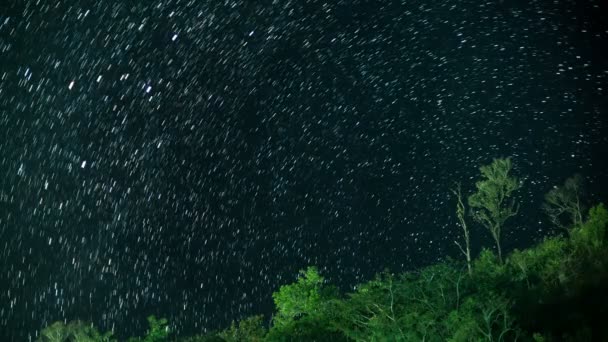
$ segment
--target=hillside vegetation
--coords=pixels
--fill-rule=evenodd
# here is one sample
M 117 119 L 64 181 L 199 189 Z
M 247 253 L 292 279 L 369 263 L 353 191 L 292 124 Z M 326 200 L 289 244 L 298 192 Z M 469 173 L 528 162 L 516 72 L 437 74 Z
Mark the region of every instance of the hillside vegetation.
M 480 167 L 481 177 L 475 185 L 475 191 L 465 198 L 459 183 L 452 190 L 462 236 L 455 242 L 462 253 L 462 260 L 451 259 L 414 271 L 397 274 L 386 271 L 369 281 L 357 286 L 353 292 L 344 294 L 328 283 L 314 266 L 302 270 L 294 283 L 281 286 L 273 295 L 276 310 L 269 320 L 258 315 L 235 322 L 225 330 L 204 335 L 185 337 L 172 337 L 167 320 L 149 317 L 150 330 L 146 336 L 127 340 L 131 342 L 181 341 L 186 342 L 219 341 L 499 341 L 608 341 L 608 209 L 601 203 L 587 210 L 584 203 L 583 178 L 576 175 L 547 193 L 542 207 L 555 230 L 555 234 L 532 247 L 503 254 L 501 240 L 503 231 L 509 228 L 509 218 L 518 214 L 519 205 L 512 195 L 524 185 L 511 172 L 511 159 L 496 159 L 492 164 Z M 115 341 L 110 333 L 102 334 L 91 325 L 76 321 L 67 324 L 56 322 L 41 331 L 39 341 L 48 342 L 79 341 Z M 485 233 L 492 238 L 493 246 L 482 250 L 476 257 L 471 256 L 470 235 Z

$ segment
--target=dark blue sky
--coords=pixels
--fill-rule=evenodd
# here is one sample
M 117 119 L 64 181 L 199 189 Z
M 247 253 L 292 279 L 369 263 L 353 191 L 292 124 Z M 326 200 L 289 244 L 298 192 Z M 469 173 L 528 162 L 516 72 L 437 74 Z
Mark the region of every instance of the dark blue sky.
M 472 190 L 479 166 L 497 157 L 513 156 L 516 174 L 526 182 L 518 197 L 522 204 L 521 216 L 510 222 L 504 244 L 507 249 L 527 245 L 552 232 L 539 210 L 544 192 L 578 171 L 589 181 L 591 201 L 606 200 L 608 131 L 608 25 L 601 15 L 607 8 L 601 1 L 387 1 L 380 3 L 368 1 L 153 1 L 43 2 L 10 0 L 0 5 L 0 135 L 0 336 L 3 341 L 21 341 L 52 320 L 81 318 L 123 334 L 141 332 L 147 314 L 167 316 L 178 333 L 189 333 L 222 327 L 233 319 L 270 310 L 272 291 L 293 280 L 299 269 L 316 264 L 331 281 L 347 289 L 387 267 L 395 271 L 410 270 L 448 256 L 460 257 L 452 241 L 459 237 L 449 187 L 461 180 L 465 193 Z M 474 242 L 491 246 L 489 235 L 477 226 Z

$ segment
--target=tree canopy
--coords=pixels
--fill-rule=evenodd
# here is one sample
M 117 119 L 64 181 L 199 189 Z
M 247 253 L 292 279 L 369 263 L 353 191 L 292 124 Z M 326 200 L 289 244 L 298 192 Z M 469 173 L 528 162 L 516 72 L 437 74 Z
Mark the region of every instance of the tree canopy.
M 488 229 L 495 241 L 498 254 L 499 261 L 502 262 L 501 236 L 503 227 L 507 220 L 517 214 L 519 206 L 512 197 L 513 192 L 521 188 L 521 183 L 518 178 L 510 175 L 512 168 L 512 163 L 510 158 L 495 159 L 491 164 L 482 166 L 480 168 L 482 179 L 476 182 L 476 192 L 469 196 L 468 203 L 471 208 L 471 213 L 474 219 Z
M 510 251 L 503 257 L 500 242 L 501 231 L 506 221 L 518 212 L 518 206 L 512 196 L 522 183 L 510 173 L 512 166 L 509 158 L 494 160 L 492 164 L 480 167 L 482 178 L 475 185 L 477 191 L 468 197 L 469 210 L 474 219 L 490 231 L 497 245 L 497 253 L 484 247 L 476 257 L 469 252 L 469 233 L 465 219 L 466 210 L 460 186 L 453 191 L 457 197 L 456 214 L 465 234 L 466 248 L 459 244 L 460 249 L 467 257 L 464 263 L 447 257 L 438 263 L 399 274 L 385 270 L 373 279 L 356 286 L 352 292 L 342 293 L 327 282 L 316 267 L 311 266 L 300 271 L 294 282 L 280 286 L 272 295 L 275 307 L 272 317 L 256 315 L 235 321 L 225 330 L 187 337 L 172 337 L 168 318 L 148 317 L 149 328 L 145 336 L 128 338 L 127 342 L 147 342 L 176 341 L 186 342 L 289 341 L 444 341 L 458 342 L 479 341 L 497 342 L 516 341 L 565 341 L 576 342 L 608 340 L 608 326 L 604 323 L 608 313 L 608 209 L 601 202 L 585 213 L 578 199 L 579 180 L 568 180 L 563 188 L 557 188 L 545 197 L 557 214 L 567 213 L 570 220 L 567 236 L 550 236 L 530 248 Z M 118 340 L 111 332 L 101 333 L 91 324 L 76 321 L 65 323 L 60 321 L 49 325 L 40 332 L 38 342 L 114 342 Z
M 553 224 L 558 227 L 567 230 L 575 226 L 580 226 L 583 222 L 583 215 L 585 208 L 582 197 L 584 193 L 584 182 L 583 178 L 579 173 L 565 180 L 564 186 L 556 186 L 545 195 L 545 202 L 543 205 L 543 209 Z

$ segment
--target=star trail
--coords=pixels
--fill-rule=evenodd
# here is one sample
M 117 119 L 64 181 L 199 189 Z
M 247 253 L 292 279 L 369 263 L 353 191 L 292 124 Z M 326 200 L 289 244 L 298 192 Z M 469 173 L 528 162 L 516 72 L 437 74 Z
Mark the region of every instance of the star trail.
M 272 307 L 271 292 L 294 278 L 298 270 L 314 264 L 334 283 L 347 289 L 387 268 L 403 272 L 449 256 L 460 257 L 452 241 L 459 234 L 450 187 L 459 180 L 465 192 L 473 189 L 479 166 L 497 157 L 511 156 L 525 187 L 518 193 L 524 219 L 515 218 L 505 237 L 505 249 L 529 245 L 552 231 L 540 209 L 543 194 L 577 171 L 587 178 L 591 197 L 606 199 L 608 135 L 608 25 L 602 16 L 607 6 L 600 1 L 351 1 L 281 0 L 241 1 L 27 1 L 8 0 L 0 9 L 0 341 L 32 341 L 41 327 L 55 320 L 85 319 L 123 336 L 145 330 L 145 315 L 165 316 L 179 335 L 224 328 L 232 320 L 258 313 L 269 313 Z M 481 229 L 476 229 L 475 243 L 491 241 Z

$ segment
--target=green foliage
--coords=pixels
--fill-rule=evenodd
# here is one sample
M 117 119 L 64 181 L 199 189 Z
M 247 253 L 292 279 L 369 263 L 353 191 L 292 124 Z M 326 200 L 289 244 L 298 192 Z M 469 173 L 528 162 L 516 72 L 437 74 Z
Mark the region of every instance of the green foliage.
M 130 338 L 127 342 L 160 342 L 167 341 L 170 332 L 168 326 L 168 322 L 166 318 L 157 319 L 154 315 L 150 315 L 147 319 L 149 325 L 149 329 L 145 337 L 137 338 Z
M 543 209 L 553 224 L 558 227 L 567 230 L 575 226 L 580 226 L 583 222 L 583 214 L 585 207 L 582 201 L 582 197 L 584 190 L 584 181 L 581 175 L 577 174 L 566 180 L 563 186 L 554 188 L 545 195 L 545 202 L 543 205 Z
M 485 296 L 472 296 L 467 298 L 460 309 L 451 313 L 447 321 L 447 326 L 450 328 L 451 336 L 445 340 L 453 342 L 478 341 L 494 341 L 498 342 L 507 341 L 515 341 L 522 333 L 515 323 L 515 321 L 510 312 L 510 304 L 505 298 L 494 294 L 490 294 Z
M 227 342 L 247 342 L 245 341 L 256 342 L 263 341 L 266 334 L 266 330 L 263 325 L 263 315 L 257 315 L 244 319 L 237 323 L 233 322 L 229 328 L 219 333 L 218 336 Z
M 273 297 L 277 311 L 272 321 L 273 325 L 267 336 L 267 340 L 276 341 L 306 341 L 313 340 L 318 341 L 322 340 L 337 341 L 341 340 L 342 336 L 333 332 L 328 317 L 332 316 L 331 303 L 335 298 L 337 290 L 333 287 L 324 286 L 324 280 L 315 267 L 310 267 L 305 270 L 301 271 L 295 284 L 281 286 L 278 292 L 273 293 Z
M 357 341 L 445 341 L 451 334 L 453 327 L 446 325 L 450 316 L 460 306 L 466 295 L 472 289 L 465 265 L 449 261 L 425 268 L 415 273 L 407 273 L 397 277 L 385 272 L 369 282 L 360 286 L 344 300 L 337 303 L 341 315 L 334 321 L 335 327 L 346 336 Z
M 457 241 L 453 241 L 459 248 L 465 257 L 467 263 L 467 267 L 469 276 L 473 275 L 472 274 L 472 268 L 471 261 L 472 261 L 470 245 L 470 231 L 465 219 L 467 214 L 466 208 L 462 199 L 462 194 L 461 187 L 460 183 L 457 183 L 454 189 L 452 189 L 453 194 L 455 195 L 457 200 L 456 207 L 456 212 L 459 223 L 463 231 L 464 246 Z
M 567 240 L 558 237 L 546 239 L 534 248 L 528 249 L 523 251 L 515 250 L 509 257 L 507 263 L 510 271 L 509 276 L 512 281 L 519 281 L 524 282 L 528 290 L 535 288 L 541 288 L 545 290 L 551 290 L 567 281 L 569 277 L 569 268 L 567 264 L 571 252 L 571 248 Z
M 67 340 L 69 336 L 69 332 L 66 325 L 62 322 L 55 322 L 41 331 L 40 338 L 37 340 L 40 342 L 62 342 Z
M 496 255 L 491 250 L 483 248 L 476 260 L 473 263 L 473 278 L 477 285 L 482 288 L 493 288 L 502 287 L 507 280 L 507 269 L 500 261 Z
M 476 312 L 474 306 L 475 301 L 471 299 L 467 299 L 459 310 L 452 310 L 445 321 L 450 336 L 446 338 L 446 341 L 451 342 L 466 342 L 479 340 L 479 325 L 476 318 Z
M 608 211 L 603 204 L 600 204 L 590 209 L 587 220 L 580 226 L 575 228 L 572 232 L 571 238 L 576 247 L 590 252 L 596 251 L 605 246 L 607 238 L 608 226 Z
M 508 341 L 521 334 L 509 310 L 510 306 L 507 300 L 500 296 L 475 289 L 475 284 L 467 274 L 464 265 L 449 261 L 427 267 L 416 273 L 407 273 L 398 278 L 386 273 L 361 286 L 345 300 L 339 303 L 342 320 L 337 321 L 337 328 L 354 341 Z M 504 269 L 494 258 L 491 266 Z M 485 255 L 494 256 L 490 251 Z
M 38 341 L 41 342 L 110 342 L 116 341 L 112 337 L 112 333 L 108 332 L 103 334 L 98 331 L 95 327 L 90 324 L 87 324 L 81 321 L 70 321 L 67 325 L 62 322 L 56 322 L 45 328 L 41 332 Z
M 148 317 L 148 321 L 150 328 L 148 332 L 147 336 L 144 337 L 143 342 L 158 342 L 165 341 L 168 337 L 170 331 L 168 327 L 168 321 L 164 318 L 158 319 L 153 315 Z
M 541 334 L 539 333 L 534 333 L 532 337 L 533 341 L 536 342 L 547 342 L 547 338 Z
M 317 317 L 303 317 L 303 318 L 279 327 L 272 327 L 269 331 L 264 340 L 273 342 L 278 341 L 303 341 L 326 341 L 331 342 L 348 341 L 344 335 L 336 331 L 329 326 L 330 322 L 329 318 Z
M 586 283 L 604 281 L 599 275 L 608 273 L 608 212 L 602 203 L 590 209 L 586 221 L 581 225 L 570 230 L 570 239 L 573 250 L 573 257 L 571 258 L 570 267 L 578 272 L 575 286 L 580 287 Z
M 519 330 L 516 326 L 514 320 L 509 311 L 510 307 L 510 304 L 507 299 L 499 296 L 492 296 L 484 300 L 478 301 L 476 306 L 481 313 L 480 318 L 482 319 L 478 321 L 479 327 L 478 329 L 484 340 L 501 342 L 502 341 L 514 341 L 521 334 Z
M 385 271 L 372 280 L 357 286 L 356 291 L 339 297 L 335 288 L 327 286 L 323 278 L 313 266 L 301 271 L 295 283 L 283 286 L 273 294 L 277 311 L 271 328 L 266 332 L 262 316 L 254 316 L 232 324 L 229 328 L 221 332 L 182 338 L 181 342 L 260 341 L 393 341 L 459 342 L 480 341 L 502 342 L 511 341 L 585 341 L 606 340 L 608 329 L 603 318 L 608 316 L 608 289 L 600 280 L 608 280 L 608 255 L 607 251 L 608 210 L 601 204 L 590 210 L 587 220 L 567 238 L 560 237 L 548 238 L 532 248 L 513 251 L 502 264 L 496 254 L 485 248 L 472 263 L 473 276 L 468 276 L 466 264 L 449 260 L 397 276 Z M 78 322 L 65 325 L 59 322 L 43 329 L 39 342 L 110 342 L 110 335 L 101 336 L 92 326 Z M 168 341 L 167 320 L 148 317 L 150 328 L 145 338 L 131 338 L 132 342 L 153 342 Z
M 208 333 L 210 334 L 200 335 L 190 336 L 179 339 L 177 340 L 180 342 L 224 342 L 226 341 L 222 338 L 216 333 Z
M 509 175 L 512 162 L 508 159 L 495 159 L 492 164 L 480 168 L 483 179 L 476 183 L 477 192 L 467 198 L 472 216 L 489 230 L 496 242 L 497 254 L 485 248 L 473 261 L 469 247 L 469 232 L 464 219 L 466 213 L 459 186 L 453 191 L 457 198 L 456 213 L 465 234 L 465 247 L 458 245 L 466 257 L 466 264 L 448 260 L 418 270 L 397 275 L 385 271 L 372 280 L 357 286 L 354 292 L 341 296 L 335 287 L 329 286 L 314 266 L 301 271 L 294 283 L 282 286 L 272 294 L 276 310 L 269 329 L 265 329 L 263 316 L 253 316 L 232 324 L 222 332 L 177 339 L 182 342 L 345 341 L 505 342 L 510 341 L 608 341 L 608 328 L 604 319 L 608 316 L 608 211 L 603 204 L 592 207 L 584 221 L 579 196 L 582 181 L 577 177 L 567 180 L 564 187 L 552 190 L 546 197 L 545 211 L 558 218 L 557 222 L 564 224 L 563 214 L 569 219 L 569 236 L 547 238 L 537 245 L 524 250 L 515 250 L 503 260 L 500 244 L 501 231 L 506 221 L 518 212 L 518 208 L 511 195 L 522 186 L 518 179 Z M 66 324 L 58 321 L 42 330 L 38 342 L 112 342 L 111 333 L 101 334 L 92 326 L 76 321 Z M 150 327 L 145 337 L 131 338 L 129 342 L 168 342 L 169 332 L 166 320 L 149 316 L 148 321 Z
M 521 183 L 516 177 L 508 175 L 512 168 L 511 158 L 505 158 L 503 159 L 495 159 L 492 164 L 479 167 L 483 178 L 476 183 L 477 192 L 468 197 L 468 201 L 474 220 L 478 222 L 488 229 L 495 241 L 498 253 L 498 259 L 502 263 L 501 233 L 505 222 L 511 217 L 517 214 L 518 208 L 512 196 L 513 192 L 521 188 Z
M 358 341 L 377 341 L 382 340 L 388 335 L 403 340 L 408 323 L 401 313 L 404 302 L 404 294 L 408 293 L 410 289 L 400 286 L 405 285 L 395 281 L 394 276 L 386 272 L 369 282 L 358 287 L 354 293 L 349 294 L 349 299 L 335 302 L 337 315 L 334 321 L 334 327 L 348 337 Z
M 315 267 L 310 267 L 302 272 L 301 270 L 297 282 L 293 284 L 281 286 L 278 292 L 272 294 L 277 312 L 272 323 L 276 326 L 285 325 L 292 321 L 305 315 L 314 316 L 320 313 L 320 309 L 322 298 L 322 289 L 324 279 L 320 275 Z

